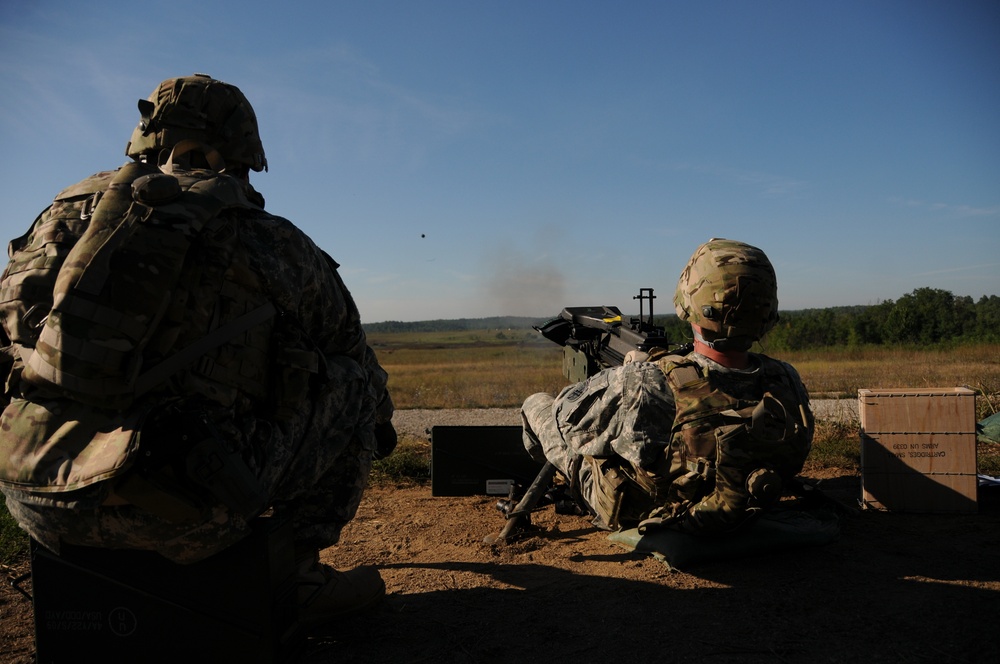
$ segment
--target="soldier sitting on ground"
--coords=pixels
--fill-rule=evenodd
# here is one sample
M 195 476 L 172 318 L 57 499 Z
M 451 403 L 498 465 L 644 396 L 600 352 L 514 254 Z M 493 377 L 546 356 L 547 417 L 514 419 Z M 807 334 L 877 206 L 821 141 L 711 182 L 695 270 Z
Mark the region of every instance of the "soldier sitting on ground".
M 731 532 L 753 521 L 777 502 L 784 487 L 801 469 L 811 447 L 814 423 L 806 390 L 793 366 L 748 350 L 778 321 L 775 270 L 762 250 L 740 242 L 714 238 L 697 249 L 680 276 L 674 301 L 678 316 L 690 323 L 694 338 L 693 351 L 683 356 L 661 353 L 628 358 L 623 366 L 606 369 L 564 390 L 556 397 L 543 393 L 530 396 L 522 406 L 525 448 L 538 462 L 550 461 L 568 482 L 571 494 L 599 528 L 610 530 L 665 527 L 688 533 L 715 534 Z

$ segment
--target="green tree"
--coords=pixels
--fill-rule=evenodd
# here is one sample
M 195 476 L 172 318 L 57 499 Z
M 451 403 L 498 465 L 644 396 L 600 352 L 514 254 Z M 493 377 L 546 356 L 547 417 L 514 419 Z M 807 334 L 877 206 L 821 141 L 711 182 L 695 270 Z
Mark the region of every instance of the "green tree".
M 911 293 L 903 296 L 897 301 L 886 319 L 885 330 L 886 341 L 900 343 L 932 344 L 955 339 L 961 335 L 962 325 L 955 297 L 951 292 L 939 289 L 925 288 L 918 288 Z
M 994 295 L 987 296 L 983 295 L 975 306 L 973 337 L 980 341 L 1000 341 L 1000 296 Z

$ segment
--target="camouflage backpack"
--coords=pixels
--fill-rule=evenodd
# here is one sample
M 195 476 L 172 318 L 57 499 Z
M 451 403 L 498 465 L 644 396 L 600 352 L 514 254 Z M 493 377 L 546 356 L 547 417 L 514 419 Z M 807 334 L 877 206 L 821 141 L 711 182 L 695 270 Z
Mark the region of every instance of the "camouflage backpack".
M 171 303 L 192 239 L 225 207 L 251 207 L 237 181 L 229 176 L 201 172 L 173 175 L 136 162 L 120 169 L 98 204 L 88 227 L 67 255 L 53 286 L 51 310 L 47 312 L 32 352 L 27 355 L 21 380 L 93 406 L 122 409 L 203 351 L 200 346 L 183 352 L 152 368 L 143 366 L 143 352 Z M 251 326 L 273 316 L 274 308 L 266 306 L 241 323 Z M 227 331 L 221 331 L 206 343 L 226 340 Z
M 670 476 L 675 478 L 669 487 L 664 507 L 652 514 L 655 519 L 670 523 L 681 530 L 704 533 L 732 530 L 757 517 L 781 497 L 783 483 L 799 472 L 811 447 L 813 419 L 784 363 L 760 355 L 765 393 L 759 401 L 735 399 L 711 384 L 708 369 L 695 362 L 672 356 L 658 361 L 675 396 L 676 411 L 670 450 Z
M 242 347 L 262 361 L 249 363 L 266 371 L 270 334 L 265 323 L 277 313 L 263 294 L 253 294 L 255 284 L 233 281 L 231 263 L 234 241 L 228 237 L 202 250 L 200 257 L 188 254 L 193 244 L 221 224 L 220 213 L 228 209 L 261 207 L 247 198 L 242 182 L 212 170 L 175 171 L 171 160 L 164 169 L 133 162 L 114 172 L 100 173 L 60 193 L 26 236 L 11 243 L 11 260 L 0 283 L 0 312 L 17 357 L 8 380 L 8 393 L 14 397 L 3 412 L 2 424 L 8 433 L 0 442 L 0 485 L 37 492 L 68 492 L 113 476 L 126 468 L 137 445 L 137 431 L 150 406 L 139 403 L 143 395 L 164 385 L 172 376 L 235 337 L 243 335 Z M 244 366 L 228 369 L 222 365 L 215 370 L 221 386 L 239 380 L 261 395 L 266 388 L 263 375 L 248 375 Z M 207 251 L 224 254 L 208 266 L 197 264 Z M 183 330 L 182 322 L 195 318 L 201 331 Z M 216 305 L 231 300 L 221 324 Z M 200 367 L 203 383 L 214 376 L 211 366 Z M 215 397 L 225 405 L 225 395 Z

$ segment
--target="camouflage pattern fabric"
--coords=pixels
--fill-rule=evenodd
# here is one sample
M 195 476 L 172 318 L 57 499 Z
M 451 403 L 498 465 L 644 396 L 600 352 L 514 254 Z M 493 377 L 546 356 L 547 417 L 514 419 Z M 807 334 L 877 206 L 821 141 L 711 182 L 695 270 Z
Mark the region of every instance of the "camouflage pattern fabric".
M 675 310 L 680 319 L 714 332 L 716 337 L 724 338 L 743 337 L 754 340 L 762 338 L 778 321 L 777 281 L 773 267 L 763 251 L 745 243 L 714 237 L 697 248 L 680 275 L 674 298 Z
M 70 251 L 89 226 L 91 216 L 99 200 L 118 171 L 103 171 L 65 189 L 56 196 L 52 204 L 36 220 L 27 233 L 9 243 L 8 252 L 11 259 L 3 274 L 3 286 L 0 290 L 0 308 L 4 314 L 3 329 L 12 345 L 9 350 L 22 347 L 33 348 L 44 317 L 52 306 L 52 292 L 56 277 Z M 9 363 L 14 357 L 6 357 Z
M 99 408 L 123 409 L 131 403 L 141 371 L 147 371 L 152 364 L 143 359 L 144 348 L 158 328 L 172 298 L 176 300 L 178 278 L 192 266 L 184 260 L 192 242 L 225 206 L 251 208 L 239 181 L 229 176 L 202 171 L 179 177 L 162 173 L 150 166 L 134 163 L 120 169 L 99 203 L 86 230 L 67 255 L 53 287 L 53 306 L 40 330 L 34 352 L 28 357 L 22 379 Z
M 656 363 L 638 362 L 601 371 L 585 381 L 565 388 L 555 398 L 546 394 L 531 395 L 522 406 L 525 448 L 534 459 L 551 461 L 568 480 L 582 503 L 591 510 L 596 527 L 610 530 L 632 526 L 655 513 L 684 514 L 704 497 L 713 495 L 714 481 L 700 482 L 687 497 L 683 493 L 683 479 L 690 473 L 676 425 L 677 399 L 665 373 Z M 767 388 L 763 366 L 772 360 L 751 353 L 751 368 L 744 370 L 729 369 L 693 352 L 684 358 L 706 369 L 714 387 L 729 396 L 723 401 L 743 400 L 745 404 L 756 404 L 764 395 Z M 797 401 L 808 411 L 808 394 L 790 366 Z M 772 461 L 773 452 L 761 447 L 762 463 Z M 708 451 L 713 469 L 717 461 L 714 447 Z
M 386 389 L 387 377 L 367 343 L 355 304 L 337 271 L 338 265 L 289 221 L 263 211 L 263 198 L 248 185 L 246 195 L 261 208 L 228 210 L 208 225 L 206 235 L 190 251 L 182 278 L 182 293 L 170 303 L 159 330 L 146 347 L 144 358 L 151 363 L 203 336 L 209 320 L 214 326 L 239 316 L 264 299 L 281 311 L 279 318 L 221 346 L 143 397 L 133 408 L 149 408 L 154 413 L 165 404 L 194 404 L 211 422 L 221 439 L 236 451 L 267 494 L 269 506 L 289 514 L 296 528 L 297 546 L 320 549 L 338 542 L 341 528 L 354 516 L 366 484 L 375 445 L 374 425 L 392 419 L 392 404 Z M 23 488 L 3 487 L 9 509 L 24 529 L 43 544 L 57 551 L 60 541 L 84 545 L 155 550 L 178 562 L 193 562 L 219 551 L 248 533 L 245 515 L 212 501 L 200 505 L 198 519 L 169 519 L 121 499 L 115 478 L 70 492 L 47 494 Z M 9 399 L 60 398 L 21 381 L 21 342 L 33 344 L 29 319 L 34 295 L 24 287 L 1 303 Z M 52 229 L 59 204 L 44 211 L 27 235 L 12 244 L 12 265 L 23 263 L 22 251 L 39 245 L 42 232 L 65 239 Z M 86 225 L 85 218 L 66 241 L 70 247 Z M 72 202 L 81 208 L 93 193 L 83 191 Z M 167 426 L 146 428 L 161 428 L 160 438 L 179 440 Z M 21 426 L 15 419 L 5 425 Z
M 160 83 L 146 100 L 140 100 L 138 106 L 142 117 L 124 152 L 134 159 L 148 158 L 149 163 L 157 164 L 160 150 L 178 145 L 187 140 L 196 140 L 216 147 L 228 166 L 243 164 L 258 172 L 267 169 L 267 163 L 260 137 L 256 116 L 251 104 L 237 87 L 203 74 L 167 79 Z
M 661 469 L 670 440 L 674 412 L 673 397 L 665 376 L 655 363 L 639 362 L 601 371 L 585 381 L 564 388 L 556 398 L 543 392 L 530 396 L 522 406 L 525 448 L 532 457 L 541 462 L 548 460 L 570 481 L 572 488 L 594 515 L 594 524 L 601 529 L 615 529 L 599 463 L 590 461 L 620 459 L 633 467 L 648 468 L 652 473 Z M 609 506 L 607 510 L 597 510 L 600 505 Z
M 757 518 L 780 498 L 783 484 L 800 471 L 811 447 L 814 421 L 808 407 L 808 396 L 795 370 L 789 365 L 761 355 L 755 355 L 757 384 L 752 391 L 730 387 L 731 393 L 722 388 L 709 366 L 683 358 L 664 358 L 659 361 L 674 394 L 676 409 L 673 431 L 671 470 L 674 477 L 664 504 L 651 514 L 660 522 L 664 519 L 675 527 L 688 532 L 709 533 L 731 531 Z

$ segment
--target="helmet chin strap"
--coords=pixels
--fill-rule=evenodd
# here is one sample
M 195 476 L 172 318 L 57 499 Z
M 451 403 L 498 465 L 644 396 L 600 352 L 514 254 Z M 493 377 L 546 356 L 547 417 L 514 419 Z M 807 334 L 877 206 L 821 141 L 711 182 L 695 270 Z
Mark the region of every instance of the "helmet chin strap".
M 695 339 L 712 349 L 720 352 L 735 351 L 745 352 L 752 346 L 753 341 L 748 337 L 721 338 L 710 341 L 706 339 L 699 329 L 692 329 Z

